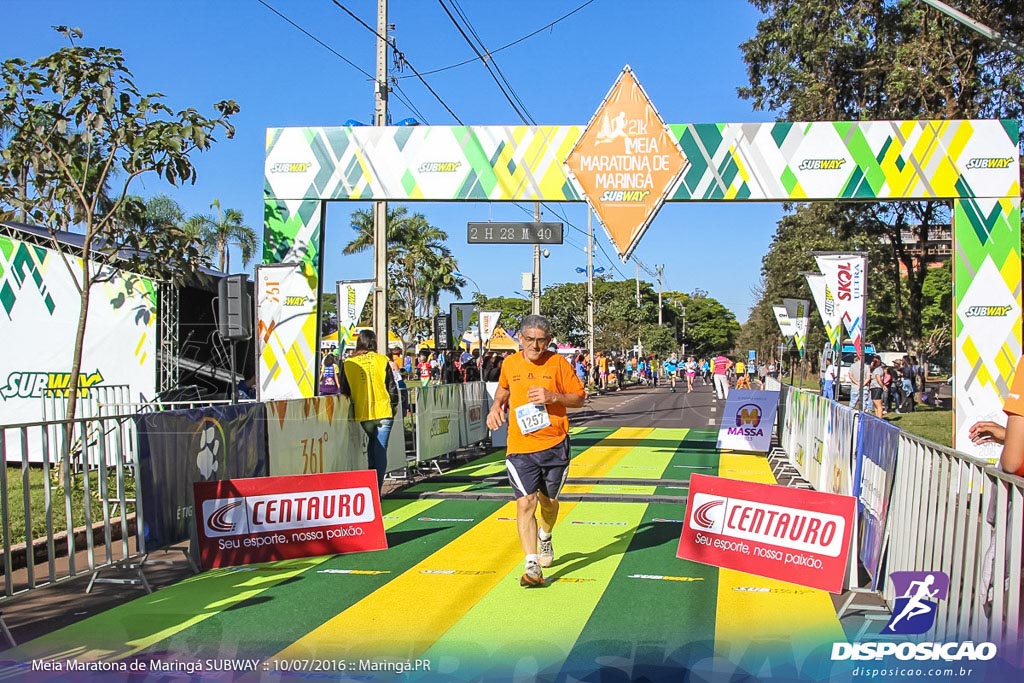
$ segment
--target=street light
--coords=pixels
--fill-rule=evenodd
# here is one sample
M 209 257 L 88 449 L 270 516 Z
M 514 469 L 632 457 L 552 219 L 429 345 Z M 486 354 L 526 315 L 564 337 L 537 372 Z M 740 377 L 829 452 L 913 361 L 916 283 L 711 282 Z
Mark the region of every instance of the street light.
M 483 357 L 482 322 L 482 311 L 481 304 L 477 304 L 478 319 L 477 323 L 478 331 L 478 348 L 481 358 Z M 480 299 L 483 299 L 483 296 L 478 285 L 474 279 L 465 274 L 458 271 L 453 271 L 453 275 L 459 278 L 465 279 L 472 283 Z

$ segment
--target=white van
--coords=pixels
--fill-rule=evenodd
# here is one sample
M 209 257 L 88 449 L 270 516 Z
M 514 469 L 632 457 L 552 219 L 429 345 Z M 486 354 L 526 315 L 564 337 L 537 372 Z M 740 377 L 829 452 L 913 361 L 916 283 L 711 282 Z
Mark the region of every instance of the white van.
M 852 339 L 843 339 L 840 358 L 841 364 L 839 371 L 839 380 L 837 386 L 837 401 L 847 401 L 850 397 L 851 385 L 845 378 L 845 368 L 849 367 L 856 359 L 856 350 Z M 819 368 L 820 375 L 824 373 L 825 369 L 834 356 L 834 348 L 827 343 L 822 351 Z M 875 346 L 869 342 L 864 345 L 866 363 L 869 363 L 876 353 Z M 822 388 L 823 388 L 823 380 L 819 380 Z M 870 371 L 865 367 L 866 374 Z

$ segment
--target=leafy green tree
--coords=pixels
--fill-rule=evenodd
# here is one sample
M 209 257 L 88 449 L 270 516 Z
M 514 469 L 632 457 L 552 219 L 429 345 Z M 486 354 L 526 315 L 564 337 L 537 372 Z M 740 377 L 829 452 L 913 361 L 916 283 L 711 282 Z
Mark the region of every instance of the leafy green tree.
M 422 213 L 409 214 L 407 207 L 389 206 L 386 225 L 387 247 L 387 269 L 389 281 L 388 317 L 390 326 L 407 348 L 412 342 L 426 338 L 430 334 L 431 316 L 437 313 L 440 296 L 445 292 L 459 296 L 467 281 L 454 275 L 458 268 L 457 261 L 447 245 L 448 236 L 445 231 L 430 224 Z M 373 248 L 374 235 L 372 210 L 358 210 L 352 213 L 352 228 L 357 235 L 342 249 L 345 254 L 361 253 Z
M 708 297 L 690 298 L 686 308 L 686 329 L 684 337 L 687 354 L 698 356 L 706 356 L 729 352 L 733 349 L 740 331 L 740 326 L 732 312 L 715 299 Z
M 781 119 L 793 121 L 992 118 L 1019 119 L 1024 111 L 1024 58 L 920 2 L 872 0 L 750 0 L 765 15 L 752 38 L 741 45 L 750 83 L 737 91 L 757 109 L 776 111 Z M 925 244 L 934 228 L 949 223 L 949 206 L 936 201 L 860 206 L 845 210 L 859 227 L 857 232 L 892 247 L 890 256 L 872 262 L 888 271 L 883 289 L 888 289 L 892 301 L 869 300 L 868 333 L 896 338 L 915 349 L 931 331 L 923 326 L 922 309 L 926 304 L 922 289 L 930 269 L 929 257 L 917 258 L 903 246 L 903 232 L 910 232 L 920 244 Z M 1020 45 L 1024 32 L 1024 16 L 1019 0 L 963 0 L 957 7 Z M 895 330 L 872 330 L 872 320 L 894 323 Z M 759 305 L 760 326 L 769 309 Z M 775 296 L 770 280 L 765 289 L 765 297 Z M 871 315 L 871 305 L 882 304 L 879 314 Z M 900 284 L 900 263 L 906 275 Z
M 219 129 L 232 138 L 234 130 L 229 118 L 239 111 L 233 100 L 215 104 L 216 116 L 208 119 L 193 108 L 174 112 L 162 102 L 162 95 L 140 93 L 119 49 L 80 47 L 73 42 L 83 36 L 79 29 L 56 27 L 72 44 L 30 64 L 20 59 L 6 60 L 2 67 L 4 88 L 0 93 L 0 127 L 12 131 L 0 152 L 0 205 L 25 213 L 26 219 L 51 230 L 51 235 L 75 229 L 84 235 L 79 267 L 67 262 L 82 295 L 68 390 L 67 416 L 74 418 L 91 289 L 98 275 L 120 255 L 119 267 L 173 280 L 183 277 L 196 263 L 197 249 L 183 232 L 137 228 L 146 207 L 128 192 L 135 179 L 152 173 L 173 185 L 197 179 L 190 155 L 210 148 Z

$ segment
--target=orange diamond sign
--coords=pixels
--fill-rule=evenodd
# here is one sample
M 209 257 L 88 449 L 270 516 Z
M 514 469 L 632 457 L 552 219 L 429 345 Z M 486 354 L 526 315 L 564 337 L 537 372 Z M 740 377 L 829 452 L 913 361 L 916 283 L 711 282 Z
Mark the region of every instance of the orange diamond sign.
M 627 64 L 566 160 L 566 165 L 604 226 L 622 258 L 629 256 L 659 209 L 667 193 L 686 164 L 686 157 Z

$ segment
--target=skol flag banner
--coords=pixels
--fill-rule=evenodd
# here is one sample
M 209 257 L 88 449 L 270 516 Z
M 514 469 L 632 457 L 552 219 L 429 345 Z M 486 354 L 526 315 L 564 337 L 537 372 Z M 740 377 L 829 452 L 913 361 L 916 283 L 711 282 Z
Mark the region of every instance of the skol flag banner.
M 841 335 L 841 325 L 836 315 L 836 305 L 834 292 L 830 290 L 824 276 L 819 273 L 803 273 L 810 289 L 830 343 L 834 347 L 839 343 Z
M 257 387 L 259 400 L 312 397 L 316 390 L 315 365 L 318 324 L 316 313 L 316 273 L 312 265 L 304 262 L 257 266 L 256 291 L 258 306 L 257 342 L 258 346 Z
M 795 326 L 790 318 L 787 310 L 785 306 L 779 306 L 777 305 L 772 307 L 781 332 L 784 338 L 790 339 L 796 334 Z
M 801 358 L 805 356 L 805 343 L 809 321 L 809 301 L 802 299 L 798 299 L 784 298 L 783 302 L 790 320 L 793 326 L 795 343 Z
M 674 136 L 661 118 L 630 68 L 626 65 L 567 158 L 566 165 L 607 231 L 620 256 L 624 259 L 630 255 L 657 212 L 686 163 L 686 157 Z
M 500 311 L 480 311 L 480 325 L 481 335 L 485 345 L 491 338 L 497 326 L 500 315 Z
M 350 281 L 338 281 L 336 285 L 339 329 L 338 333 L 340 349 L 354 347 L 357 326 L 363 309 L 374 284 L 374 280 L 352 280 Z
M 856 500 L 852 497 L 696 474 L 690 478 L 689 496 L 677 556 L 684 559 L 838 593 L 842 592 L 852 534 Z
M 863 323 L 862 319 L 866 293 L 866 257 L 862 254 L 836 253 L 820 253 L 814 253 L 819 269 L 825 278 L 826 286 L 836 293 L 837 314 L 853 341 L 858 353 L 862 350 Z
M 452 339 L 461 340 L 463 335 L 468 328 L 473 311 L 477 309 L 476 304 L 466 303 L 454 303 L 450 305 L 450 311 L 452 331 Z

